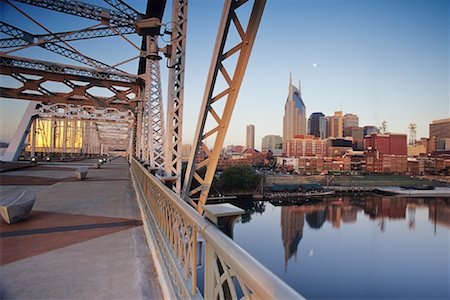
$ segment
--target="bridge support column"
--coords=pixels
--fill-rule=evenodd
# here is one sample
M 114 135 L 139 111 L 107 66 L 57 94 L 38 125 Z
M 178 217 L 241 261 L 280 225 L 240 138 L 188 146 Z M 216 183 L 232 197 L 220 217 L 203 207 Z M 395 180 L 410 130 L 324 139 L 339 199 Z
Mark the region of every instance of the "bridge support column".
M 228 203 L 222 204 L 213 204 L 204 206 L 204 216 L 218 227 L 222 231 L 233 240 L 233 230 L 234 224 L 237 219 L 240 215 L 244 214 L 245 212 L 244 210 Z

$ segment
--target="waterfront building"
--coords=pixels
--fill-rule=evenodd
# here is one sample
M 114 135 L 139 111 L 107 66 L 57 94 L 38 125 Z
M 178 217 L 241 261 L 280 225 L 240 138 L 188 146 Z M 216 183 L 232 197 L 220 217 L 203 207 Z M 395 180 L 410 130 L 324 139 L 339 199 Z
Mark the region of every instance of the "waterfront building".
M 346 113 L 343 117 L 343 127 L 344 131 L 346 128 L 354 127 L 358 127 L 359 125 L 359 118 L 356 114 Z
M 285 145 L 286 143 L 285 152 L 287 156 L 298 157 L 313 156 L 317 157 L 321 157 L 326 156 L 327 143 L 326 140 L 323 140 L 311 135 L 296 135 L 295 137 L 290 139 L 286 140 Z
M 336 111 L 333 116 L 328 116 L 326 117 L 327 121 L 327 137 L 343 137 L 343 118 L 342 111 Z
M 285 106 L 285 110 L 283 120 L 283 141 L 284 147 L 287 140 L 294 138 L 294 136 L 299 135 L 306 135 L 306 107 L 302 99 L 301 95 L 301 91 L 300 82 L 298 88 L 292 84 L 292 78 L 290 78 L 289 87 L 289 91 Z
M 310 116 L 308 120 L 308 134 L 325 140 L 326 136 L 327 122 L 325 118 L 325 115 L 321 112 L 315 112 L 310 115 Z
M 273 155 L 277 156 L 282 154 L 283 148 L 283 144 L 282 137 L 278 135 L 267 135 L 263 137 L 261 145 L 261 152 L 265 152 L 272 151 Z
M 249 149 L 254 149 L 255 147 L 255 126 L 252 124 L 246 126 L 246 148 Z
M 407 154 L 407 138 L 406 134 L 394 134 L 373 134 L 365 137 L 365 141 L 366 149 L 370 148 L 377 151 L 381 154 L 403 155 L 406 156 Z
M 407 138 L 406 134 L 371 134 L 370 136 L 366 136 L 365 140 L 366 154 L 366 170 L 369 172 L 396 173 L 403 173 L 407 172 Z

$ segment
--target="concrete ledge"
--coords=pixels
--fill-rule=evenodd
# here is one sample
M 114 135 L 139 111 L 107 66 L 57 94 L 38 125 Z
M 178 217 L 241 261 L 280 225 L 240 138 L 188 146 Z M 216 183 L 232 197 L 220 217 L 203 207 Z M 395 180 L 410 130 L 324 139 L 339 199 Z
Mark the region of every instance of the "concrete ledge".
M 28 191 L 20 191 L 4 196 L 0 200 L 0 214 L 7 224 L 11 224 L 19 222 L 28 218 L 30 214 L 36 198 L 34 194 Z
M 88 172 L 88 168 L 86 167 L 80 167 L 75 171 L 76 177 L 80 180 L 82 180 L 86 178 Z

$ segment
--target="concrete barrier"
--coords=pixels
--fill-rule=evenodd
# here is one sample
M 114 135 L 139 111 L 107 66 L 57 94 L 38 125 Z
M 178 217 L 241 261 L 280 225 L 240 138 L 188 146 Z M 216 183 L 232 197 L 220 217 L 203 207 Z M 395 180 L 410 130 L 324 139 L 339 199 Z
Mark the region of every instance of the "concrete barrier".
M 80 167 L 74 172 L 76 173 L 76 177 L 80 180 L 82 180 L 86 178 L 88 172 L 88 168 L 86 167 Z
M 13 224 L 26 219 L 30 214 L 36 198 L 34 194 L 28 191 L 20 191 L 0 197 L 0 214 L 5 221 L 9 224 Z

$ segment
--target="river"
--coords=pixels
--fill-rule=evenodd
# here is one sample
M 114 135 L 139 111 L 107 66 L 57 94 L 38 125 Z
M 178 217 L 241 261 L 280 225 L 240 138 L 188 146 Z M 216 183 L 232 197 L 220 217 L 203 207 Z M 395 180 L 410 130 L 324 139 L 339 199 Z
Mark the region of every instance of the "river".
M 368 194 L 363 196 L 341 197 L 332 197 L 306 204 L 241 201 L 235 203 L 248 211 L 234 226 L 234 240 L 242 247 L 282 279 L 308 299 L 446 299 L 450 299 L 450 198 L 440 198 L 426 199 L 390 197 Z

